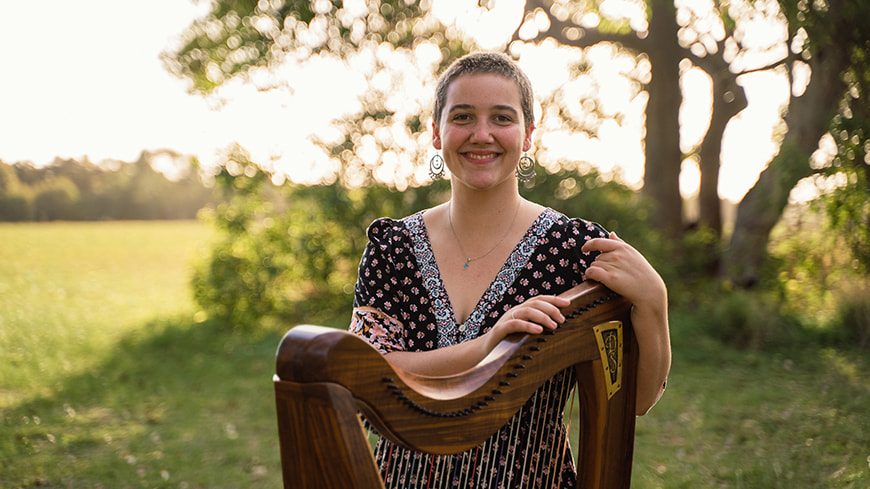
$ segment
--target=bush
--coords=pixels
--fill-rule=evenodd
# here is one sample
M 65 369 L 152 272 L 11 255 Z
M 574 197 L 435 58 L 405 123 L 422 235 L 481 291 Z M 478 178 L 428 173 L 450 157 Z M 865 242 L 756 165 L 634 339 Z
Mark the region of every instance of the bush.
M 77 218 L 74 206 L 78 203 L 79 197 L 79 193 L 78 189 L 72 181 L 65 177 L 58 177 L 50 180 L 41 185 L 34 198 L 33 205 L 33 210 L 37 219 L 41 221 L 67 220 Z
M 772 293 L 761 291 L 734 290 L 722 293 L 709 307 L 709 311 L 703 312 L 703 330 L 713 338 L 740 349 L 762 350 L 789 345 L 795 342 L 802 335 L 802 326 L 784 308 L 781 300 Z
M 862 349 L 870 349 L 870 285 L 864 283 L 841 293 L 838 299 L 838 306 L 834 323 L 828 328 L 839 340 L 848 345 L 855 345 Z
M 216 184 L 223 203 L 200 214 L 218 229 L 218 239 L 194 271 L 193 284 L 195 300 L 209 316 L 232 328 L 250 329 L 259 327 L 266 321 L 278 321 L 286 325 L 300 322 L 338 325 L 345 325 L 349 320 L 359 261 L 367 242 L 366 231 L 368 223 L 381 216 L 398 217 L 432 205 L 435 200 L 440 200 L 446 187 L 442 182 L 423 189 L 412 189 L 400 192 L 381 186 L 347 189 L 340 184 L 305 186 L 288 183 L 274 185 L 268 175 L 247 159 L 246 155 L 236 152 L 216 177 Z
M 17 222 L 32 220 L 32 209 L 30 203 L 26 197 L 19 195 L 6 195 L 0 197 L 0 221 Z

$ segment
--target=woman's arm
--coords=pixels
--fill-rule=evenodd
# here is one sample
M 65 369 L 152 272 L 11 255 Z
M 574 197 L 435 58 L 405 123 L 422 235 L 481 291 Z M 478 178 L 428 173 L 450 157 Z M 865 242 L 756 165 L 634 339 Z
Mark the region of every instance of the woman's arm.
M 502 339 L 514 333 L 540 334 L 545 328 L 554 329 L 565 320 L 559 309 L 569 304 L 569 300 L 553 296 L 545 295 L 534 297 L 508 310 L 488 332 L 472 340 L 447 347 L 429 351 L 419 352 L 393 351 L 385 355 L 386 359 L 401 369 L 421 375 L 434 376 L 443 376 L 462 372 L 476 365 L 485 358 Z
M 595 238 L 584 244 L 582 252 L 599 251 L 599 255 L 586 271 L 586 278 L 598 281 L 629 300 L 633 305 L 631 315 L 633 327 L 639 347 L 638 384 L 636 413 L 642 416 L 655 404 L 660 396 L 668 375 L 671 363 L 671 352 L 668 317 L 667 291 L 664 282 L 656 271 L 639 252 L 612 233 L 609 239 Z

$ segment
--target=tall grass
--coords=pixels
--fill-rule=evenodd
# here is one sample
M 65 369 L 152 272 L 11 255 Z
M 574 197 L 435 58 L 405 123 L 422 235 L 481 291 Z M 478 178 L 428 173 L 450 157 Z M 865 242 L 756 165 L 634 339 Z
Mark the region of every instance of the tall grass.
M 188 287 L 190 261 L 211 232 L 196 222 L 101 223 L 0 225 L 0 487 L 67 488 L 233 488 L 282 487 L 271 379 L 275 349 L 283 330 L 225 334 L 208 322 L 198 323 Z M 865 351 L 805 345 L 765 352 L 733 350 L 707 334 L 702 319 L 673 314 L 674 364 L 667 393 L 649 415 L 638 419 L 633 488 L 817 488 L 868 489 L 870 482 L 870 364 Z
M 123 337 L 140 332 L 143 323 L 160 318 L 166 319 L 190 312 L 192 306 L 187 289 L 187 265 L 199 240 L 208 236 L 207 231 L 198 224 L 179 222 L 125 222 L 112 223 L 5 224 L 1 226 L 0 269 L 0 344 L 5 345 L 6 361 L 0 367 L 4 387 L 15 388 L 19 395 L 32 389 L 50 387 L 63 378 L 92 368 L 111 354 L 112 347 Z
M 258 337 L 221 336 L 207 323 L 197 323 L 189 289 L 189 264 L 211 231 L 197 222 L 115 222 L 0 225 L 0 422 L 0 487 L 181 487 L 278 487 L 280 483 L 270 378 L 277 335 Z

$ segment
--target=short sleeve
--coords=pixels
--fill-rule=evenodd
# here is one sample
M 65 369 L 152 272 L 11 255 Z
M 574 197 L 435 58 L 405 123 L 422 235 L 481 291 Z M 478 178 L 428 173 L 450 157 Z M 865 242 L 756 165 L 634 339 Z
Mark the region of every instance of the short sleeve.
M 557 268 L 560 272 L 562 280 L 572 276 L 570 287 L 585 280 L 585 272 L 598 255 L 597 251 L 585 252 L 581 249 L 587 241 L 597 238 L 606 238 L 610 235 L 603 227 L 596 223 L 577 218 L 562 218 L 550 231 L 547 242 L 539 253 L 549 252 L 551 256 L 551 262 L 558 258 Z
M 585 270 L 598 255 L 597 251 L 588 253 L 581 250 L 584 244 L 588 241 L 597 238 L 608 238 L 609 234 L 602 226 L 594 222 L 584 220 L 575 218 L 569 220 L 567 227 L 574 236 L 573 242 L 574 246 L 574 251 L 577 257 L 577 261 L 581 266 L 581 272 L 585 277 Z
M 355 288 L 353 313 L 349 330 L 365 339 L 382 353 L 406 350 L 405 339 L 405 328 L 402 322 L 397 318 L 402 301 L 400 282 L 396 274 L 397 267 L 395 262 L 398 254 L 394 252 L 396 245 L 395 233 L 401 233 L 400 224 L 385 218 L 374 221 L 367 231 L 369 241 L 360 262 L 358 278 Z

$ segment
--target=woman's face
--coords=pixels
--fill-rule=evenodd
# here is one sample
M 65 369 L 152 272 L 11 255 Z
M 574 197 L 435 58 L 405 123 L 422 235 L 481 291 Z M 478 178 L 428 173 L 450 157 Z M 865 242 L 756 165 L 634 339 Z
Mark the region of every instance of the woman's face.
M 533 126 L 530 121 L 526 130 L 526 122 L 523 118 L 519 88 L 510 80 L 498 74 L 470 74 L 458 77 L 448 87 L 446 101 L 439 126 L 433 125 L 433 146 L 441 151 L 455 185 L 460 183 L 476 189 L 489 188 L 515 178 L 515 169 L 522 153 L 530 148 Z

